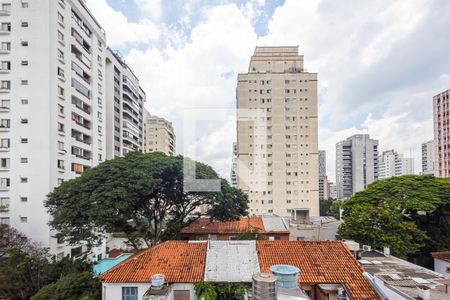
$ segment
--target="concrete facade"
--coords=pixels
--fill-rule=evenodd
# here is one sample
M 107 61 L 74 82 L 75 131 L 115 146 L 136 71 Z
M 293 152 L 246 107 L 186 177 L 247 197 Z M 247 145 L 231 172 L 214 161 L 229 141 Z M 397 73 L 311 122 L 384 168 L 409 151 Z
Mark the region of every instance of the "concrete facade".
M 379 158 L 379 179 L 384 179 L 396 176 L 400 176 L 405 175 L 414 174 L 414 158 L 405 158 L 403 154 L 400 154 L 393 150 L 387 150 L 382 153 Z
M 336 177 L 337 197 L 342 200 L 351 197 L 357 192 L 366 188 L 369 184 L 378 179 L 378 140 L 371 139 L 369 135 L 365 134 L 356 134 L 336 144 Z
M 427 175 L 434 175 L 435 169 L 434 164 L 435 166 L 435 157 L 434 140 L 433 140 L 423 143 L 422 144 L 422 174 Z
M 449 134 L 450 124 L 450 107 L 449 98 L 450 90 L 446 90 L 433 97 L 434 128 L 435 156 L 435 177 L 447 178 L 450 177 L 450 138 Z
M 145 111 L 144 115 L 145 119 L 145 137 L 144 141 L 145 145 L 145 153 L 156 152 L 162 152 L 167 155 L 172 156 L 176 154 L 176 150 L 175 146 L 176 142 L 176 138 L 173 130 L 172 123 L 160 117 L 152 115 L 146 111 Z
M 318 133 L 317 110 L 317 74 L 306 72 L 303 67 L 303 56 L 298 54 L 298 46 L 294 47 L 257 47 L 250 61 L 248 72 L 239 74 L 237 86 L 237 120 L 238 187 L 248 194 L 250 202 L 250 212 L 254 214 L 274 213 L 278 215 L 306 218 L 310 215 L 319 215 L 318 174 Z
M 50 218 L 43 204 L 47 194 L 64 181 L 75 177 L 101 162 L 105 159 L 105 55 L 106 51 L 104 31 L 85 6 L 84 1 L 74 0 L 46 0 L 20 1 L 2 0 L 0 40 L 2 68 L 0 72 L 0 120 L 0 156 L 2 163 L 0 186 L 0 194 L 1 202 L 7 205 L 7 210 L 0 212 L 0 222 L 9 224 L 60 257 L 64 255 L 77 255 L 86 249 L 78 247 L 72 249 L 54 238 L 55 233 L 50 230 L 48 223 Z
M 106 81 L 107 89 L 106 93 L 107 97 L 106 106 L 107 113 L 106 120 L 107 124 L 106 129 L 106 153 L 107 159 L 112 159 L 116 157 L 123 156 L 130 152 L 135 151 L 143 152 L 144 146 L 144 104 L 146 100 L 146 94 L 140 86 L 138 79 L 119 53 L 108 48 L 106 56 Z

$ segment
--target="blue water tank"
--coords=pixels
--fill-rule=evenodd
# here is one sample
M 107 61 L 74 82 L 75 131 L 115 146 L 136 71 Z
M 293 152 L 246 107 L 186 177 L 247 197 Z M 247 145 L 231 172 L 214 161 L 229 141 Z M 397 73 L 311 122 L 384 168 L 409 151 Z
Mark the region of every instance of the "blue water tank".
M 158 288 L 163 286 L 165 282 L 165 276 L 162 274 L 155 274 L 151 276 L 151 286 L 155 288 Z
M 270 268 L 271 273 L 277 277 L 277 283 L 280 287 L 289 288 L 297 287 L 299 283 L 299 277 L 300 269 L 294 266 L 286 265 L 272 265 Z

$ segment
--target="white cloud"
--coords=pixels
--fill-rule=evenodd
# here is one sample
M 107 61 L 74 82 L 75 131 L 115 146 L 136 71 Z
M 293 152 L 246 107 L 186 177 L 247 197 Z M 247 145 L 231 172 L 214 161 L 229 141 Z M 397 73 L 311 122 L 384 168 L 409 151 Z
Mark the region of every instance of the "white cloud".
M 106 0 L 88 0 L 89 5 L 107 31 L 109 42 L 115 45 L 131 45 L 127 60 L 138 75 L 148 95 L 147 107 L 153 112 L 174 121 L 180 139 L 180 111 L 186 108 L 199 107 L 203 108 L 234 107 L 237 72 L 246 72 L 255 45 L 299 45 L 301 54 L 305 55 L 306 70 L 319 73 L 319 148 L 327 150 L 329 176 L 334 179 L 334 155 L 335 143 L 355 133 L 365 132 L 380 140 L 381 149 L 393 148 L 407 155 L 411 152 L 418 163 L 420 143 L 432 137 L 431 110 L 431 96 L 449 85 L 450 57 L 447 52 L 450 45 L 450 40 L 444 38 L 450 25 L 450 3 L 444 0 L 418 1 L 400 0 L 396 1 L 382 0 L 367 1 L 349 0 L 345 4 L 332 0 L 311 1 L 287 0 L 275 12 L 269 22 L 267 36 L 257 38 L 255 31 L 255 20 L 266 4 L 264 0 L 251 0 L 241 5 L 232 4 L 214 4 L 203 5 L 197 0 L 183 2 L 183 14 L 175 19 L 191 32 L 186 34 L 163 22 L 153 23 L 164 14 L 165 1 L 133 0 L 141 5 L 141 20 L 133 23 L 107 5 Z M 199 140 L 204 146 L 199 156 L 227 176 L 234 133 L 226 125 L 218 126 L 216 132 L 206 130 Z M 140 42 L 148 46 L 133 50 L 132 44 Z M 197 15 L 200 10 L 201 20 L 193 23 L 192 18 Z
M 116 47 L 139 43 L 149 43 L 159 38 L 162 29 L 149 19 L 142 19 L 138 22 L 130 22 L 122 12 L 115 11 L 105 0 L 87 0 L 87 4 L 94 15 L 105 30 L 107 35 L 108 46 Z

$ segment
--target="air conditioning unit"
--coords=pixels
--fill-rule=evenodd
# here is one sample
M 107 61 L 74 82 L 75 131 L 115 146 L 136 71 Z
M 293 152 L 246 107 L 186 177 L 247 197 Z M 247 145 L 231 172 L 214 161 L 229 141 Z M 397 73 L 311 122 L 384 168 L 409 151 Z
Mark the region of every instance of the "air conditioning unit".
M 363 251 L 370 252 L 371 250 L 371 246 L 367 245 L 363 245 Z

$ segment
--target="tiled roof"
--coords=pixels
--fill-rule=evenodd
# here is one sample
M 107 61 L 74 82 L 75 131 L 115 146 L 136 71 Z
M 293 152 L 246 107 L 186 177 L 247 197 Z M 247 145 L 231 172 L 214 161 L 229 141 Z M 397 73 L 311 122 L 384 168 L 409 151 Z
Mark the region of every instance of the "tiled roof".
M 101 276 L 102 281 L 107 283 L 122 282 L 150 282 L 150 277 L 154 274 L 164 274 L 166 282 L 172 283 L 173 282 L 181 283 L 198 282 L 203 281 L 206 256 L 206 248 L 207 244 L 203 242 L 168 241 L 139 252 L 112 268 Z
M 447 252 L 432 252 L 431 254 L 433 258 L 435 258 L 448 262 L 450 262 L 450 251 L 445 251 Z
M 280 264 L 284 264 L 296 266 L 300 269 L 299 281 L 303 283 L 338 283 L 343 284 L 354 300 L 371 300 L 380 299 L 368 281 L 363 275 L 364 270 L 342 242 L 338 241 L 311 242 L 301 241 L 257 241 L 257 248 L 260 267 L 262 272 L 270 272 L 270 265 Z
M 263 233 L 265 232 L 264 226 L 262 221 L 260 217 L 253 216 L 251 217 L 244 217 L 239 220 L 233 221 L 221 221 L 213 220 L 209 218 L 200 218 L 188 226 L 182 229 L 181 232 L 183 234 L 236 234 L 249 231 Z

